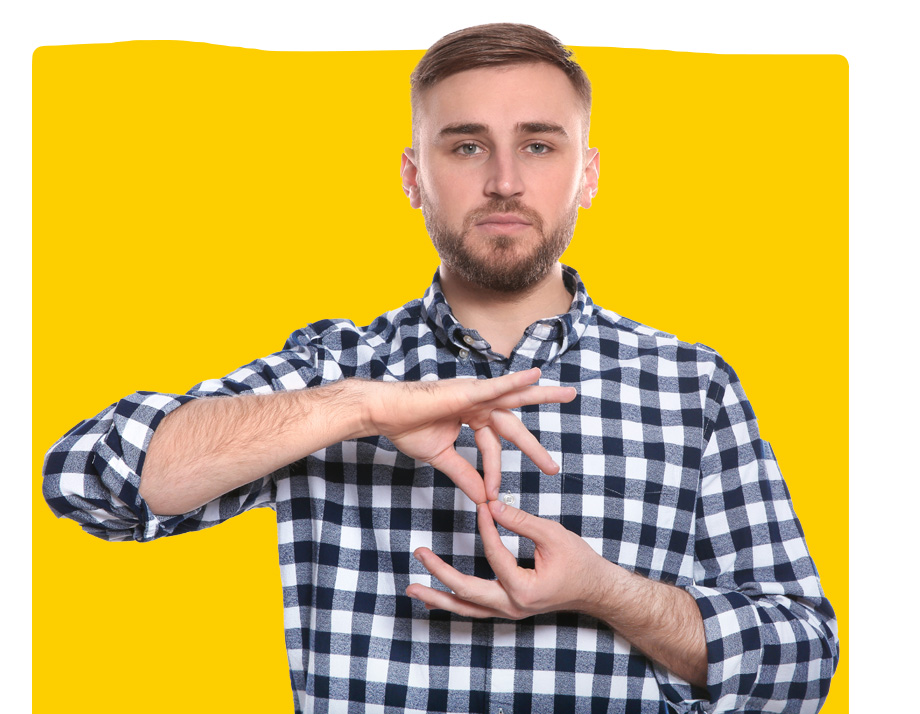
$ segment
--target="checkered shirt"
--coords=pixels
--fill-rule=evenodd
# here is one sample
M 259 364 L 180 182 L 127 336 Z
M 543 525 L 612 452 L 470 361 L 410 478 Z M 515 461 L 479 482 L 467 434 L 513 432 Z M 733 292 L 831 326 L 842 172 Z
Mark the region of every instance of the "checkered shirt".
M 436 279 L 424 296 L 359 328 L 347 320 L 323 320 L 293 333 L 281 351 L 179 395 L 137 392 L 75 427 L 50 450 L 45 463 L 44 494 L 54 513 L 76 519 L 87 532 L 108 540 L 147 540 L 209 527 L 253 507 L 272 506 L 277 517 L 287 647 L 296 712 L 644 712 L 815 712 L 825 698 L 838 657 L 837 627 L 769 444 L 760 438 L 756 419 L 733 370 L 710 348 L 681 341 L 593 305 L 575 271 L 566 268 L 563 275 L 574 298 L 570 312 L 533 323 L 507 360 L 454 318 Z M 468 618 L 426 608 L 403 593 L 411 582 L 443 588 L 411 555 L 420 545 L 430 548 L 463 573 L 493 578 L 477 532 L 475 506 L 442 473 L 401 453 L 383 436 L 337 443 L 181 516 L 155 516 L 138 493 L 146 448 L 157 425 L 168 412 L 195 398 L 311 388 L 351 377 L 391 381 L 494 377 L 539 366 L 542 384 L 575 386 L 579 395 L 572 403 L 523 407 L 519 417 L 563 468 L 557 476 L 547 476 L 507 442 L 502 457 L 502 498 L 533 514 L 557 521 L 584 538 L 597 553 L 629 570 L 683 588 L 694 597 L 703 618 L 708 649 L 707 690 L 697 688 L 647 658 L 609 627 L 586 615 L 554 612 L 518 621 Z M 502 529 L 503 540 L 524 566 L 533 565 L 534 543 Z M 482 469 L 472 432 L 465 426 L 456 444 L 459 453 Z

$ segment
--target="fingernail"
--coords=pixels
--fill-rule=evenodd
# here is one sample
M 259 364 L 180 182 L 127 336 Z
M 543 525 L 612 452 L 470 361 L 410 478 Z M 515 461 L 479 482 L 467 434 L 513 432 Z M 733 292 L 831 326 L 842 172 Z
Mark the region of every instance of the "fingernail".
M 506 506 L 504 502 L 500 500 L 496 500 L 492 502 L 496 505 L 493 510 L 497 513 L 501 513 L 505 510 Z

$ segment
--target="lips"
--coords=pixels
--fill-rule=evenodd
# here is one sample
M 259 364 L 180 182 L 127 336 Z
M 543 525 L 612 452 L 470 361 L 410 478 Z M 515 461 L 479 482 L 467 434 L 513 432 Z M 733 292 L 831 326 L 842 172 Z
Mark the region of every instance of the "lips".
M 507 213 L 497 213 L 491 214 L 476 222 L 475 225 L 485 227 L 498 226 L 506 228 L 512 228 L 515 226 L 528 226 L 532 223 L 519 215 Z
M 476 225 L 491 224 L 519 224 L 530 225 L 529 221 L 518 215 L 514 214 L 497 214 L 491 214 L 478 221 Z

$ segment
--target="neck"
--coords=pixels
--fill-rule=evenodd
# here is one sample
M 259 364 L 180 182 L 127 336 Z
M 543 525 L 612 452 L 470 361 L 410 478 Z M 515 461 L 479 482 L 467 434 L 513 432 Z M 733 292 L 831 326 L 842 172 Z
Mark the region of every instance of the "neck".
M 567 312 L 571 308 L 572 296 L 564 285 L 561 265 L 557 262 L 551 271 L 540 281 L 523 292 L 509 293 L 487 290 L 468 282 L 453 272 L 442 263 L 439 270 L 442 291 L 455 316 L 464 327 L 474 329 L 489 343 L 495 352 L 508 356 L 520 340 L 526 328 L 538 320 Z

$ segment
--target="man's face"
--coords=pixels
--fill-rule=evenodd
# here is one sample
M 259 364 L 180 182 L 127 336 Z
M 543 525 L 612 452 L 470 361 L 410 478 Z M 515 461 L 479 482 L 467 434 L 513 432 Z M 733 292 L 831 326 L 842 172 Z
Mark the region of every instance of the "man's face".
M 425 92 L 416 108 L 416 147 L 403 156 L 403 185 L 413 207 L 422 207 L 427 229 L 445 267 L 458 277 L 486 289 L 504 292 L 524 291 L 547 275 L 571 240 L 579 206 L 588 207 L 597 188 L 598 154 L 585 145 L 586 119 L 582 102 L 563 71 L 546 64 L 530 64 L 468 71 L 452 75 Z

